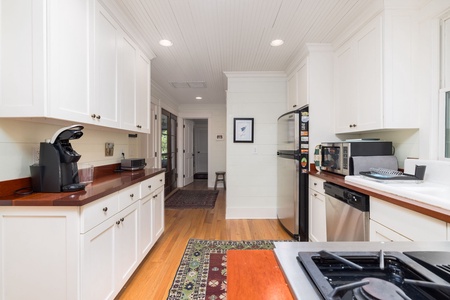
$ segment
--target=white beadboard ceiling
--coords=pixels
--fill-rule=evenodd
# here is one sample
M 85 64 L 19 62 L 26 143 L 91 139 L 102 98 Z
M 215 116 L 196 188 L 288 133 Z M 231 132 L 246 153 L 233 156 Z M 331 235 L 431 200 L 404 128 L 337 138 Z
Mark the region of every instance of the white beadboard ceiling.
M 149 47 L 156 56 L 152 61 L 152 82 L 174 101 L 180 105 L 200 102 L 194 98 L 201 95 L 203 103 L 225 103 L 226 95 L 226 78 L 223 71 L 285 71 L 292 62 L 304 51 L 306 43 L 330 43 L 352 23 L 373 0 L 109 0 L 138 32 L 144 45 Z M 174 88 L 174 83 L 179 83 L 183 86 L 190 82 L 205 82 L 205 88 Z M 279 47 L 271 47 L 270 42 L 274 39 L 282 39 L 285 43 Z M 173 47 L 159 46 L 160 39 L 167 39 L 173 42 Z

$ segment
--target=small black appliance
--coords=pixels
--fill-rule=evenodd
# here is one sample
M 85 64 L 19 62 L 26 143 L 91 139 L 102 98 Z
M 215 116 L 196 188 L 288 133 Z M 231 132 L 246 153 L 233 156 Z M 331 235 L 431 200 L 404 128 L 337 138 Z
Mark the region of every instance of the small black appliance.
M 30 167 L 33 192 L 63 192 L 83 190 L 85 186 L 79 183 L 78 170 L 77 163 L 81 157 L 72 147 L 69 140 L 78 139 L 83 135 L 82 131 L 84 127 L 80 125 L 73 125 L 68 127 L 62 128 L 55 133 L 50 141 L 40 142 L 39 164 L 35 164 Z

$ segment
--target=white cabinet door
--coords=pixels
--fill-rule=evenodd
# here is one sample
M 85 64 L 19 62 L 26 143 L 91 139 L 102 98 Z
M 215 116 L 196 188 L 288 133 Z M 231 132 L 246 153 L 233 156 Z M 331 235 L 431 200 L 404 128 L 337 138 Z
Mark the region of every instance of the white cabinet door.
M 153 204 L 152 199 L 153 193 L 140 200 L 140 206 L 139 210 L 140 220 L 140 228 L 139 232 L 140 236 L 139 240 L 140 242 L 139 249 L 141 258 L 144 258 L 150 250 L 153 245 L 155 241 L 153 237 Z
M 12 0 L 1 0 L 0 21 L 0 43 L 1 47 L 0 58 L 0 117 L 9 117 L 24 116 L 22 117 L 42 116 L 45 112 L 45 86 L 46 82 L 45 75 L 45 56 L 46 58 L 44 37 L 45 29 L 45 17 L 46 1 L 42 0 L 28 0 L 24 1 Z
M 51 1 L 47 2 L 48 8 L 48 17 L 47 21 L 48 27 L 48 82 L 49 116 L 60 119 L 83 122 L 91 122 L 90 105 L 92 99 L 89 88 L 92 82 L 90 59 L 90 53 L 92 49 L 91 34 L 93 30 L 92 26 L 93 0 L 66 0 L 64 1 Z
M 150 70 L 151 72 L 150 64 L 150 60 L 139 50 L 136 60 L 136 124 L 135 130 L 146 133 L 150 133 L 150 91 L 151 87 Z
M 310 219 L 310 231 L 309 236 L 312 242 L 327 242 L 326 221 L 326 210 L 325 199 L 324 195 L 320 194 L 313 190 L 310 190 L 310 209 L 309 207 L 310 213 L 309 217 Z
M 309 96 L 308 77 L 308 59 L 306 59 L 304 63 L 297 72 L 297 108 L 303 107 L 305 105 L 309 103 L 308 94 Z
M 79 226 L 76 207 L 61 208 L 51 207 L 9 207 L 3 206 L 0 213 L 0 299 L 64 299 L 73 300 L 80 299 L 78 282 L 79 272 L 78 230 Z
M 119 127 L 118 104 L 118 72 L 119 44 L 121 35 L 121 31 L 119 26 L 102 6 L 96 2 L 95 25 L 95 39 L 94 82 L 93 87 L 95 90 L 95 97 L 91 103 L 90 111 L 93 123 L 96 124 L 111 127 Z
M 119 90 L 121 127 L 124 129 L 136 130 L 136 74 L 137 76 L 136 67 L 136 59 L 138 50 L 135 44 L 125 35 L 123 35 L 121 42 L 120 69 L 119 84 Z
M 115 247 L 115 271 L 117 275 L 116 280 L 116 289 L 119 290 L 123 286 L 133 273 L 137 267 L 140 261 L 139 251 L 138 250 L 139 246 L 138 235 L 139 230 L 138 225 L 138 203 L 135 203 L 128 207 L 117 215 L 116 222 Z
M 336 109 L 335 118 L 335 132 L 347 132 L 352 130 L 356 126 L 357 120 L 356 112 L 357 110 L 357 91 L 355 86 L 356 74 L 356 70 L 354 61 L 355 59 L 355 49 L 350 42 L 339 49 L 336 55 L 336 72 L 335 76 L 336 82 L 336 100 L 335 111 Z
M 335 76 L 336 80 L 336 118 L 335 129 L 336 133 L 355 132 L 382 128 L 382 110 L 383 106 L 382 83 L 382 50 L 381 17 L 378 17 L 357 33 L 353 39 L 338 50 L 336 56 L 336 72 Z
M 153 222 L 153 235 L 154 241 L 158 240 L 158 239 L 162 234 L 164 231 L 164 188 L 162 187 L 157 191 L 156 191 L 152 197 L 153 213 L 153 218 L 152 216 Z
M 297 74 L 295 71 L 288 79 L 288 88 L 287 93 L 288 91 L 287 100 L 287 110 L 290 111 L 295 109 L 297 105 Z
M 81 235 L 81 285 L 81 299 L 91 300 L 104 299 L 112 299 L 116 293 L 115 284 L 116 277 L 115 274 L 115 233 L 117 224 L 115 219 L 111 218 L 88 232 Z

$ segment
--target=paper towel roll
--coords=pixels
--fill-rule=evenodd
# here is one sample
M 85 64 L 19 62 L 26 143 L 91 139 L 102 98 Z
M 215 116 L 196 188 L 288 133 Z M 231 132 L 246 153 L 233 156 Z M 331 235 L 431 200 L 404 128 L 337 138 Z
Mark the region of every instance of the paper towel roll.
M 396 157 L 392 155 L 386 155 L 384 156 L 354 156 L 350 158 L 350 175 L 358 175 L 362 172 L 366 172 L 370 171 L 370 168 L 382 168 L 394 170 L 398 170 L 398 162 Z

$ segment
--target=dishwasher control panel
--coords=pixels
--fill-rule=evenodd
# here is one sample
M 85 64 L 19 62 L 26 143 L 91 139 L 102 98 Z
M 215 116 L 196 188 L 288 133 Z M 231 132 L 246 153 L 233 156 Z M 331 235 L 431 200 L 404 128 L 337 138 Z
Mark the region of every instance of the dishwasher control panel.
M 359 210 L 364 211 L 369 211 L 369 196 L 341 186 L 330 182 L 324 182 L 324 189 L 326 194 L 347 204 Z

